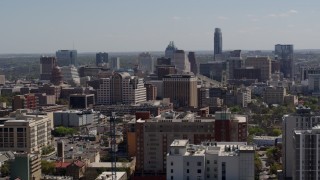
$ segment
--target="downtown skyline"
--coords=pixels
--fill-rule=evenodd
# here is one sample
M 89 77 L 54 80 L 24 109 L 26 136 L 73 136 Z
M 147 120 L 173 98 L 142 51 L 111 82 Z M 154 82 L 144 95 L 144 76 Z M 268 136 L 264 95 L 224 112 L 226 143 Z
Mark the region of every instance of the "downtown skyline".
M 295 49 L 320 49 L 317 41 L 320 37 L 318 33 L 320 26 L 314 20 L 320 16 L 319 7 L 320 3 L 314 0 L 304 3 L 296 0 L 292 1 L 288 0 L 280 1 L 272 0 L 267 2 L 248 0 L 241 1 L 231 0 L 224 2 L 203 1 L 200 3 L 193 0 L 181 1 L 171 1 L 151 2 L 144 0 L 136 2 L 124 1 L 120 2 L 116 1 L 103 1 L 87 2 L 82 0 L 78 1 L 46 1 L 32 0 L 27 2 L 9 1 L 0 1 L 0 20 L 1 26 L 0 53 L 47 53 L 54 52 L 59 49 L 76 49 L 80 52 L 96 52 L 100 51 L 115 52 L 158 51 L 163 51 L 169 41 L 174 41 L 179 49 L 199 51 L 204 50 L 213 51 L 213 37 L 215 28 L 221 28 L 223 36 L 223 50 L 241 49 L 248 50 L 273 50 L 275 44 L 294 44 Z

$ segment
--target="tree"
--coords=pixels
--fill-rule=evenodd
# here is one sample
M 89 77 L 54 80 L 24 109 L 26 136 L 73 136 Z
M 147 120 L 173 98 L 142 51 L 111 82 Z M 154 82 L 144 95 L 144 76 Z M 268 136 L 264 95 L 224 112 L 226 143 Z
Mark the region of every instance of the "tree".
M 258 153 L 257 155 L 257 151 L 254 156 L 254 160 L 255 170 L 256 179 L 257 177 L 259 180 L 259 175 L 262 170 L 262 163 L 261 158 L 260 160 Z
M 282 168 L 281 164 L 277 163 L 273 163 L 270 167 L 270 174 L 277 174 L 277 170 L 281 170 Z
M 45 155 L 49 154 L 54 151 L 55 151 L 55 148 L 53 146 L 49 145 L 50 146 L 46 146 L 42 148 L 42 153 L 40 154 Z
M 2 177 L 8 176 L 10 173 L 10 169 L 9 164 L 10 163 L 6 162 L 1 166 L 0 170 Z
M 76 133 L 77 132 L 76 130 L 72 128 L 69 128 L 61 126 L 56 128 L 55 129 L 53 132 L 54 135 L 57 136 L 62 137 L 60 136 L 72 135 Z
M 51 175 L 53 174 L 55 170 L 55 166 L 54 162 L 50 162 L 45 160 L 42 160 L 41 163 L 41 169 L 43 174 L 47 174 Z
M 272 135 L 274 136 L 278 136 L 282 134 L 282 131 L 279 129 L 276 128 L 272 130 Z

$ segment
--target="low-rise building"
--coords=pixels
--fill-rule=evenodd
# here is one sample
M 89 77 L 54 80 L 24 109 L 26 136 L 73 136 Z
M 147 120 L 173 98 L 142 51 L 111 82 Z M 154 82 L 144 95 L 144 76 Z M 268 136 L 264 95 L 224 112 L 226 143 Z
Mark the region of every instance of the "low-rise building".
M 97 121 L 98 119 L 98 113 L 94 111 L 90 110 L 81 110 L 83 111 L 75 110 L 68 110 L 66 111 L 58 111 L 53 113 L 54 126 L 56 127 L 58 126 L 73 127 L 77 127 L 87 125 Z
M 189 144 L 189 140 L 176 140 L 171 143 L 169 153 L 167 154 L 166 175 L 169 180 L 179 179 L 192 180 L 200 179 L 207 180 L 229 179 L 252 180 L 255 178 L 254 168 L 255 170 L 254 159 L 255 150 L 253 146 L 246 145 L 246 142 L 205 142 L 199 145 Z

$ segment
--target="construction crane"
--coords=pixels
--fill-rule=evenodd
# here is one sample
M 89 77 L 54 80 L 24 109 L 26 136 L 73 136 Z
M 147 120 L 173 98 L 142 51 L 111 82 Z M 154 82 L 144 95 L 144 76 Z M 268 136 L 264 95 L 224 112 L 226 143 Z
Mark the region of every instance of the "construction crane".
M 117 179 L 116 172 L 116 161 L 117 163 L 116 156 L 116 152 L 117 150 L 116 145 L 117 147 L 116 140 L 116 121 L 115 123 L 116 117 L 115 112 L 112 112 L 110 119 L 110 136 L 111 144 L 110 142 L 111 148 L 111 169 L 112 175 L 111 173 L 112 180 L 116 180 Z

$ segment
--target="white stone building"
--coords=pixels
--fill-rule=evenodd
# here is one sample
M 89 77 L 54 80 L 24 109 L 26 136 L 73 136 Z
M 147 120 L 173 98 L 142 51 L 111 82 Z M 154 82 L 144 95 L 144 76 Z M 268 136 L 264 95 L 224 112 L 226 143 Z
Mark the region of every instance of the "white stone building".
M 200 145 L 189 144 L 188 140 L 174 140 L 171 145 L 169 153 L 167 155 L 167 179 L 170 180 L 213 180 L 224 179 L 222 180 L 232 179 L 247 180 L 254 179 L 254 155 L 255 151 L 253 146 L 246 145 L 246 142 L 213 142 L 203 143 Z

